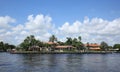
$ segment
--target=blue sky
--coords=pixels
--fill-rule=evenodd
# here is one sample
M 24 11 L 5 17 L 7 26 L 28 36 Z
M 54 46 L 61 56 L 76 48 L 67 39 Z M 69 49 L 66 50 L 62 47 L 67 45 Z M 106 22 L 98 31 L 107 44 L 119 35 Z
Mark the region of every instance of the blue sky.
M 55 34 L 59 37 L 58 38 L 61 38 L 61 40 L 64 40 L 64 37 L 68 36 L 72 36 L 69 34 L 72 34 L 73 36 L 73 33 L 66 32 L 69 33 L 68 35 L 64 36 L 64 35 L 62 31 L 67 22 L 68 24 L 67 26 L 71 28 L 74 27 L 74 23 L 77 22 L 75 21 L 81 22 L 76 25 L 82 24 L 84 24 L 84 22 L 86 19 L 91 20 L 86 24 L 92 24 L 92 20 L 94 20 L 94 19 L 98 21 L 101 19 L 104 21 L 106 21 L 106 19 L 109 23 L 108 24 L 109 26 L 111 22 L 114 22 L 114 20 L 118 20 L 120 17 L 120 0 L 0 0 L 0 17 L 3 17 L 3 20 L 5 16 L 9 16 L 11 18 L 15 20 L 15 22 L 12 22 L 12 23 L 8 21 L 8 25 L 10 24 L 12 27 L 11 29 L 6 29 L 5 33 L 6 31 L 6 34 L 8 30 L 10 30 L 11 33 L 13 33 L 12 29 L 13 28 L 17 27 L 19 24 L 22 25 L 24 26 L 22 27 L 26 27 L 26 23 L 30 21 L 27 20 L 29 15 L 33 15 L 34 21 L 37 15 L 40 15 L 47 16 L 51 18 L 53 20 L 49 22 L 52 27 L 52 29 L 45 31 L 49 33 L 49 35 L 54 34 Z M 74 35 L 76 35 L 72 37 L 75 37 L 79 35 L 77 34 L 81 34 L 82 36 L 82 31 L 80 30 L 77 30 L 80 32 L 75 32 Z M 94 36 L 88 33 L 85 33 L 89 35 L 90 39 L 93 37 L 99 36 L 99 34 L 95 33 L 96 35 Z M 95 41 L 87 39 L 83 40 L 84 42 L 89 41 L 98 42 L 96 41 Z M 9 42 L 11 43 L 8 39 L 8 41 L 1 38 L 1 41 Z M 15 41 L 14 36 L 11 36 L 11 40 Z M 117 39 L 112 39 L 114 40 L 114 43 L 119 43 L 119 41 L 115 41 Z M 88 26 L 90 25 L 86 25 L 87 27 L 92 29 L 95 30 L 94 28 L 90 27 Z M 23 38 L 17 43 L 18 45 L 23 39 Z M 6 28 L 1 28 L 4 26 L 0 26 L 1 30 Z M 81 30 L 82 27 L 83 26 L 78 26 Z M 25 31 L 29 31 L 30 33 L 30 30 L 26 30 L 25 28 Z M 96 25 L 100 24 L 101 23 L 96 23 Z M 57 34 L 58 31 L 60 33 L 62 34 Z M 1 19 L 1 24 L 3 22 Z M 83 28 L 84 29 L 86 29 L 88 28 L 84 28 L 84 25 Z M 2 33 L 1 33 L 0 34 L 6 35 Z M 117 23 L 119 24 L 119 20 Z M 60 37 L 61 35 L 63 38 Z M 41 39 L 40 37 L 37 38 Z M 118 24 L 114 23 L 116 24 L 115 26 Z M 103 39 L 99 40 L 102 41 L 102 40 Z M 53 29 L 54 31 L 52 31 Z M 55 30 L 56 32 L 54 32 Z M 105 32 L 107 32 L 106 30 Z M 17 35 L 19 35 L 18 33 Z M 37 35 L 36 33 L 35 35 Z M 25 37 L 24 35 L 23 37 Z M 12 43 L 14 43 L 13 41 Z M 98 19 L 95 19 L 96 18 Z M 109 40 L 108 41 L 109 43 Z
M 61 24 L 65 22 L 65 21 L 69 21 L 72 22 L 76 20 L 80 20 L 82 21 L 86 15 L 87 16 L 90 18 L 97 17 L 98 17 L 109 20 L 114 20 L 112 19 L 116 18 L 120 16 L 120 3 L 119 5 L 120 1 L 118 0 L 1 0 L 0 5 L 0 16 L 4 16 L 8 15 L 14 18 L 18 19 L 19 22 L 22 23 L 24 22 L 28 15 L 33 14 L 35 15 L 41 13 L 46 15 L 50 15 L 53 19 L 56 24 Z

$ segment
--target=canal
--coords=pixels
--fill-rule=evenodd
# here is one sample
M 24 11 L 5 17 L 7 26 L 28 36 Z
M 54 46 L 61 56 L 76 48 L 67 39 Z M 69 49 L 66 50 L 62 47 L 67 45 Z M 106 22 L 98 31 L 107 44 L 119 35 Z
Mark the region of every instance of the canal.
M 0 54 L 0 72 L 120 72 L 120 55 L 119 53 L 107 54 L 12 54 L 4 52 L 3 52 L 1 53 Z

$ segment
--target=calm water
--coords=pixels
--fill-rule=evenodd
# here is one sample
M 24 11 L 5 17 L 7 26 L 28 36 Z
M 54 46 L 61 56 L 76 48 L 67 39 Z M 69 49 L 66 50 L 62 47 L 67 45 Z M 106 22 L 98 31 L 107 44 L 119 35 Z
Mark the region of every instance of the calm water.
M 14 54 L 4 53 L 0 53 L 0 72 L 120 72 L 120 54 Z

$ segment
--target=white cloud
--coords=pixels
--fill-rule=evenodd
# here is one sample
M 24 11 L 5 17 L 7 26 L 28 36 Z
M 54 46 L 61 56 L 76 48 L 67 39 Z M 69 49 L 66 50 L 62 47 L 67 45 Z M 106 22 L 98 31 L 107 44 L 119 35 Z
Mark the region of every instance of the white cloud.
M 40 15 L 36 15 L 35 18 L 33 15 L 29 15 L 28 18 L 28 22 L 25 23 L 25 25 L 26 29 L 31 30 L 41 29 L 44 30 L 51 28 L 51 24 L 52 18 L 48 16 L 45 16 L 41 14 L 38 14 Z
M 75 22 L 71 25 L 67 22 L 62 25 L 63 26 L 58 28 L 60 31 L 60 33 L 65 33 L 62 35 L 67 34 L 73 34 L 80 33 L 80 30 L 79 29 L 81 25 L 81 22 L 77 21 Z
M 101 41 L 105 41 L 110 44 L 119 43 L 120 43 L 120 30 L 119 32 L 120 26 L 120 18 L 115 19 L 111 21 L 105 20 L 101 18 L 94 18 L 90 19 L 87 17 L 82 21 L 78 21 L 78 20 L 72 23 L 66 22 L 60 27 L 56 28 L 55 24 L 52 23 L 52 19 L 51 17 L 46 15 L 46 16 L 42 14 L 39 14 L 35 16 L 33 15 L 29 15 L 27 19 L 27 21 L 22 24 L 18 24 L 15 26 L 11 24 L 15 22 L 15 19 L 8 16 L 2 17 L 0 17 L 0 41 L 8 42 L 9 43 L 14 44 L 18 44 L 22 42 L 26 36 L 33 35 L 35 35 L 36 38 L 42 41 L 48 41 L 48 40 L 51 35 L 51 34 L 55 34 L 58 38 L 58 40 L 65 41 L 66 39 L 66 37 L 75 37 L 82 36 L 82 41 L 86 43 L 87 42 L 95 42 L 100 43 Z
M 24 29 L 24 26 L 20 24 L 18 25 L 17 26 L 12 28 L 13 31 L 20 31 Z
M 8 16 L 4 16 L 6 17 L 0 17 L 0 28 L 6 28 L 10 27 L 10 23 L 14 23 L 15 21 L 16 20 Z
M 120 26 L 120 18 L 115 19 L 112 21 L 108 21 L 101 18 L 92 18 L 91 20 L 87 17 L 86 16 L 83 22 L 83 23 L 79 21 L 75 21 L 75 22 L 71 24 L 67 22 L 68 23 L 64 23 L 61 27 L 59 27 L 57 34 L 59 35 L 63 35 L 63 37 L 67 37 L 65 36 L 72 37 L 70 36 L 75 37 L 76 37 L 80 35 L 82 36 L 83 42 L 95 42 L 100 43 L 101 41 L 105 41 L 109 43 L 109 44 L 120 43 L 120 40 L 115 40 L 120 38 L 120 30 L 119 32 Z
M 19 24 L 16 26 L 15 26 L 11 24 L 15 22 L 15 19 L 12 18 L 8 16 L 2 17 L 0 17 L 0 28 L 1 26 L 0 33 L 0 40 L 6 42 L 13 44 L 18 44 L 23 41 L 25 37 L 31 35 L 36 35 L 34 36 L 41 40 L 46 41 L 49 37 L 51 34 L 48 32 L 52 32 L 49 30 L 52 29 L 52 19 L 51 17 L 46 15 L 47 16 L 41 15 L 43 14 L 39 14 L 35 16 L 31 15 L 29 15 L 27 19 L 29 21 L 27 21 L 23 24 Z M 6 28 L 10 27 L 9 28 L 9 29 Z

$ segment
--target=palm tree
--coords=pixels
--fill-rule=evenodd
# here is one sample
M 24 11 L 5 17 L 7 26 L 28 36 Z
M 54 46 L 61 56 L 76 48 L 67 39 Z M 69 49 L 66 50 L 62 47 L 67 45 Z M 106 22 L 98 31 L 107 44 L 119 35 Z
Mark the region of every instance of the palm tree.
M 49 42 L 53 42 L 57 41 L 57 37 L 56 39 L 55 35 L 53 35 L 49 38 Z
M 67 45 L 72 45 L 72 38 L 71 37 L 67 37 L 67 39 L 65 43 Z
M 35 39 L 34 35 L 29 35 L 31 36 L 27 36 L 25 39 L 20 45 L 23 49 L 24 47 L 26 51 L 27 50 L 31 47 L 37 45 L 38 45 L 39 41 Z
M 81 43 L 81 36 L 78 37 L 78 38 Z
M 101 49 L 106 51 L 107 49 L 108 51 L 108 44 L 106 42 L 102 41 L 100 47 L 101 45 Z

